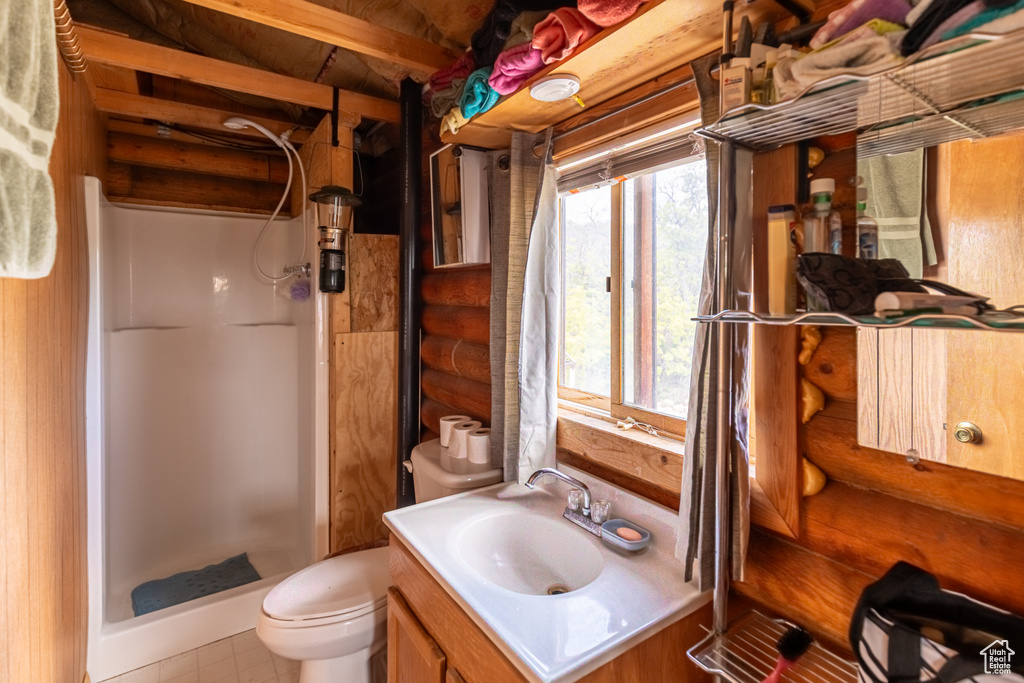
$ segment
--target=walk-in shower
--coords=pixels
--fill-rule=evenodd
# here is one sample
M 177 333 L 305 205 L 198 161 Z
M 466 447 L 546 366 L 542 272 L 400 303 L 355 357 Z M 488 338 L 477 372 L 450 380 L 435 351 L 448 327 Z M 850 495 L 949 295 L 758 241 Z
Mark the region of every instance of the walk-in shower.
M 264 595 L 284 576 L 324 556 L 327 542 L 327 343 L 324 300 L 311 286 L 304 301 L 290 281 L 272 282 L 258 275 L 252 255 L 266 217 L 111 205 L 103 198 L 98 180 L 85 178 L 89 239 L 89 342 L 87 380 L 89 599 L 89 669 L 92 680 L 102 680 L 253 627 Z M 221 562 L 244 552 L 260 580 L 136 617 L 130 593 L 141 584 Z M 261 259 L 278 273 L 317 238 L 302 228 L 303 219 L 278 219 L 261 242 Z

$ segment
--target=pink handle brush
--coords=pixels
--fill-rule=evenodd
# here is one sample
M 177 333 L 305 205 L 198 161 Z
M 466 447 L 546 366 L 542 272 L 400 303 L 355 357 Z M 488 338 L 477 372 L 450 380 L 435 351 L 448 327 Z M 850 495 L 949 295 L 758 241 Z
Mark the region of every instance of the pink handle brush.
M 800 657 L 805 654 L 813 642 L 813 637 L 804 629 L 797 627 L 792 627 L 780 637 L 776 644 L 779 655 L 775 668 L 761 683 L 779 683 L 783 673 L 792 667 Z

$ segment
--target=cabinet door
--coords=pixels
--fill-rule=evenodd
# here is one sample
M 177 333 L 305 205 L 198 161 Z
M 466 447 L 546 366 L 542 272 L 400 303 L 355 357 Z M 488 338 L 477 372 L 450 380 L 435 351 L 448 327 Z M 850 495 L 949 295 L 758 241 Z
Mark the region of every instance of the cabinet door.
M 446 659 L 444 654 L 411 611 L 401 594 L 395 587 L 390 587 L 388 593 L 388 683 L 445 683 Z
M 465 679 L 459 674 L 457 670 L 453 668 L 448 668 L 446 674 L 445 683 L 465 683 Z

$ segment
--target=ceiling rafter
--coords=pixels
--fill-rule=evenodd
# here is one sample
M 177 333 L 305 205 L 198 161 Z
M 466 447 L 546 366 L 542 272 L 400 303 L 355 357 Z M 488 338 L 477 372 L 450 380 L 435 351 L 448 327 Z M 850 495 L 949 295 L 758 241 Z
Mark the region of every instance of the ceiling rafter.
M 404 66 L 421 75 L 428 75 L 449 65 L 458 58 L 457 54 L 431 42 L 342 13 L 305 0 L 185 0 L 186 2 L 303 36 L 359 53 Z
M 222 125 L 225 120 L 238 114 L 233 112 L 177 102 L 101 88 L 96 88 L 94 96 L 96 108 L 103 113 L 147 119 L 213 130 L 224 130 Z M 294 124 L 256 116 L 245 115 L 245 117 L 263 126 L 276 135 L 280 135 L 294 128 Z M 291 135 L 292 142 L 303 143 L 309 136 L 309 130 L 300 128 Z M 262 134 L 255 130 L 245 129 L 231 132 L 235 134 L 266 140 Z
M 333 109 L 333 87 L 170 48 L 155 45 L 79 25 L 78 32 L 84 54 L 89 61 L 117 67 L 123 67 L 229 90 L 324 110 Z M 339 109 L 373 120 L 397 123 L 400 118 L 399 103 L 346 90 L 339 90 Z

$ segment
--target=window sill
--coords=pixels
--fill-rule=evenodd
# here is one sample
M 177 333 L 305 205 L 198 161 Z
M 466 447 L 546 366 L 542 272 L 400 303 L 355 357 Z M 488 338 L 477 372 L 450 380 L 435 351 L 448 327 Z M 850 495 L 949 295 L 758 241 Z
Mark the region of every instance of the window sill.
M 683 454 L 684 445 L 682 441 L 666 437 L 654 436 L 636 429 L 626 431 L 618 428 L 615 420 L 593 409 L 568 409 L 563 405 L 559 407 L 557 437 L 559 459 L 577 467 L 592 462 L 600 471 L 592 472 L 624 487 L 670 507 L 677 507 L 681 486 Z

